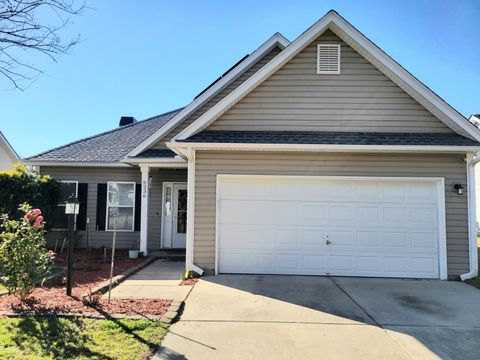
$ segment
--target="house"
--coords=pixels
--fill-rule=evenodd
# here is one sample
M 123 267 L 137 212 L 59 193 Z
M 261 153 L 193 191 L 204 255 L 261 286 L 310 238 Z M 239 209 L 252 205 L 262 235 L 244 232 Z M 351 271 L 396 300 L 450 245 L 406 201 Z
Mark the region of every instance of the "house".
M 330 11 L 291 43 L 278 33 L 224 74 L 185 107 L 139 122 L 131 117 L 123 117 L 119 128 L 30 157 L 26 162 L 63 181 L 80 198 L 83 208 L 77 220 L 77 230 L 84 245 L 87 227 L 94 246 L 110 245 L 115 222 L 120 247 L 132 247 L 139 240 L 140 250 L 146 253 L 165 248 L 186 248 L 186 268 L 199 273 L 237 273 L 331 275 L 453 279 L 474 277 L 477 273 L 474 168 L 480 148 L 480 132 L 476 127 L 375 45 L 337 13 Z
M 0 170 L 8 170 L 13 168 L 13 164 L 17 163 L 20 160 L 18 155 L 10 144 L 0 130 Z

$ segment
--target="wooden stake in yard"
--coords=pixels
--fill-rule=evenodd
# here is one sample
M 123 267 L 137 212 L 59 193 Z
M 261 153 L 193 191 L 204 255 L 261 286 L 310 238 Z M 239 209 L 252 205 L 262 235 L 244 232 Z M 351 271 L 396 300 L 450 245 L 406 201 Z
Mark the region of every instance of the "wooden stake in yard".
M 112 251 L 111 258 L 110 278 L 109 284 L 108 303 L 110 303 L 112 286 L 113 273 L 114 269 L 114 257 L 115 253 L 116 237 L 116 224 L 117 226 L 116 214 L 114 214 L 113 217 L 113 226 L 114 224 L 113 233 Z

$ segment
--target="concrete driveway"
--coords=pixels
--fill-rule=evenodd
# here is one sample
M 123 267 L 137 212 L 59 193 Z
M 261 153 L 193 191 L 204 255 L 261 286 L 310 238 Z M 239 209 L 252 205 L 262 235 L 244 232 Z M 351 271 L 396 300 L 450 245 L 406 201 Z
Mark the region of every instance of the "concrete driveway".
M 432 358 L 461 359 L 480 359 L 480 291 L 463 283 L 444 281 L 295 276 L 222 275 L 215 277 L 204 277 L 194 288 L 187 299 L 180 321 L 172 326 L 156 358 L 173 359 L 373 359 L 427 359 Z

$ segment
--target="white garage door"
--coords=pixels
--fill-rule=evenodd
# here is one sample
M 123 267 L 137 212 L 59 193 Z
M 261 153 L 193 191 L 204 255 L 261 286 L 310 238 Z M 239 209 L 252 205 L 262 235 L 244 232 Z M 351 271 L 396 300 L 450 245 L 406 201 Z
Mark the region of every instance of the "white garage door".
M 310 177 L 218 175 L 217 194 L 218 218 L 217 248 L 218 273 L 231 273 L 330 275 L 426 278 L 439 278 L 439 225 L 439 210 L 443 211 L 443 204 L 439 207 L 437 180 L 433 179 L 337 178 Z

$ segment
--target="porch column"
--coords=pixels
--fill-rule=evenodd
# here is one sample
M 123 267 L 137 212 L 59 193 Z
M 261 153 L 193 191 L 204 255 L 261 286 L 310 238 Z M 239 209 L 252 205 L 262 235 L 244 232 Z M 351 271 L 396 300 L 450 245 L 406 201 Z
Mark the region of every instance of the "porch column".
M 141 173 L 141 211 L 140 234 L 140 250 L 146 257 L 147 253 L 148 226 L 148 215 L 149 193 L 149 176 L 150 170 L 149 166 L 140 165 Z

